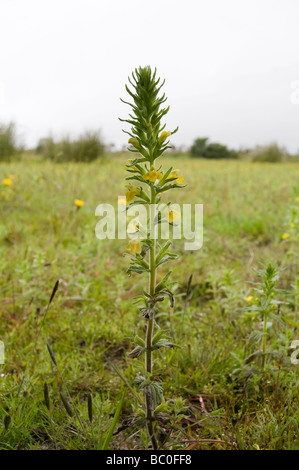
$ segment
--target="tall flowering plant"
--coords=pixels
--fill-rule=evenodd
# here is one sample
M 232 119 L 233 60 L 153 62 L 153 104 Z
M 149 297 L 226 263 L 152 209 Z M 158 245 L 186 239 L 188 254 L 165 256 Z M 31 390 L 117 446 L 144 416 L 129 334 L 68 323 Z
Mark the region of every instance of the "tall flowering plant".
M 167 98 L 160 91 L 165 81 L 161 82 L 154 71 L 149 66 L 136 68 L 129 80 L 129 85 L 125 87 L 130 97 L 130 102 L 121 100 L 130 106 L 132 110 L 128 119 L 120 119 L 131 125 L 130 131 L 123 130 L 129 135 L 129 151 L 133 153 L 135 157 L 127 163 L 125 168 L 129 175 L 127 176 L 126 209 L 133 205 L 140 204 L 147 208 L 148 222 L 146 228 L 136 223 L 134 236 L 128 243 L 126 248 L 132 255 L 128 273 L 146 274 L 149 279 L 148 288 L 138 297 L 139 309 L 146 322 L 146 334 L 144 339 L 137 335 L 133 338 L 134 348 L 129 355 L 133 358 L 137 358 L 145 354 L 145 368 L 136 380 L 145 397 L 144 408 L 144 418 L 153 449 L 158 449 L 158 444 L 155 432 L 155 421 L 160 410 L 159 406 L 163 397 L 163 389 L 161 383 L 155 380 L 155 376 L 153 372 L 153 352 L 163 347 L 169 348 L 173 346 L 165 331 L 159 328 L 154 317 L 158 314 L 158 305 L 167 297 L 172 308 L 175 301 L 171 290 L 170 271 L 165 275 L 163 279 L 157 282 L 157 269 L 164 263 L 177 257 L 169 251 L 172 242 L 168 240 L 162 242 L 157 235 L 157 230 L 160 224 L 165 223 L 173 225 L 177 219 L 176 211 L 168 210 L 166 217 L 156 210 L 165 192 L 174 189 L 180 189 L 184 187 L 184 180 L 174 168 L 163 169 L 160 160 L 166 149 L 170 148 L 169 137 L 176 132 L 178 128 L 171 132 L 165 130 L 166 125 L 162 123 L 162 118 L 169 112 L 169 107 L 162 107 Z

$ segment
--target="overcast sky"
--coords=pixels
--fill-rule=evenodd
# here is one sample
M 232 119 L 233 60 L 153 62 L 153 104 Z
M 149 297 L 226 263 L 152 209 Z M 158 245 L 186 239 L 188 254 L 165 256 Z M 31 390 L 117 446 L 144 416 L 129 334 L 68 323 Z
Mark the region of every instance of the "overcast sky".
M 51 133 L 58 136 L 68 133 L 75 136 L 86 130 L 101 129 L 106 142 L 120 146 L 127 140 L 118 117 L 126 117 L 129 110 L 118 98 L 127 98 L 124 88 L 128 76 L 135 67 L 147 65 L 157 67 L 158 75 L 166 79 L 164 90 L 171 108 L 166 120 L 170 130 L 179 125 L 179 132 L 172 139 L 176 145 L 190 145 L 195 137 L 204 136 L 235 148 L 264 144 L 275 141 L 294 152 L 299 149 L 299 0 L 293 0 L 41 0 L 0 0 L 0 122 L 15 121 L 25 143 L 29 146 L 35 145 L 38 139 Z

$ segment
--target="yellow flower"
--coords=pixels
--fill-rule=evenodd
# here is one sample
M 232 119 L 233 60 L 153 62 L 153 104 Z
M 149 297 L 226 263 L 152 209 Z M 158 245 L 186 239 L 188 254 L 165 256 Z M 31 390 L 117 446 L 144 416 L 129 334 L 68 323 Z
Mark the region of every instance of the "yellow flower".
M 251 295 L 250 295 L 246 297 L 246 302 L 251 302 L 253 300 L 253 296 Z
M 179 212 L 175 210 L 171 210 L 167 212 L 166 216 L 166 220 L 170 223 L 172 223 L 178 221 L 180 218 L 180 212 Z
M 144 175 L 143 174 L 143 179 L 147 181 L 149 181 L 155 183 L 157 179 L 160 180 L 163 178 L 163 174 L 161 172 L 157 172 L 153 166 L 152 166 L 149 172 Z
M 172 178 L 176 178 L 176 182 L 179 184 L 183 184 L 184 183 L 184 179 L 180 176 L 178 175 L 178 171 L 180 170 L 175 170 L 171 172 L 167 178 L 168 179 Z
M 299 202 L 299 197 L 296 197 L 296 201 Z
M 128 190 L 125 195 L 126 195 L 126 199 L 127 203 L 129 203 L 135 198 L 138 193 L 139 195 L 139 189 L 132 185 L 127 185 L 126 187 Z
M 82 200 L 76 199 L 75 198 L 75 202 L 74 200 L 76 206 L 79 208 L 83 206 L 84 204 L 84 202 Z
M 284 233 L 282 236 L 282 239 L 286 240 L 285 239 L 289 238 L 290 235 L 288 233 Z
M 139 147 L 139 143 L 137 139 L 135 138 L 130 138 L 128 141 L 128 143 L 132 145 L 136 148 L 138 148 Z
M 132 255 L 139 254 L 140 254 L 142 250 L 141 245 L 140 239 L 138 238 L 134 238 L 129 241 L 126 247 L 126 248 Z
M 3 182 L 6 186 L 10 186 L 12 183 L 11 179 L 7 178 L 6 177 L 3 181 Z
M 171 134 L 171 132 L 164 131 L 164 133 L 163 131 L 159 137 L 159 143 L 163 143 Z

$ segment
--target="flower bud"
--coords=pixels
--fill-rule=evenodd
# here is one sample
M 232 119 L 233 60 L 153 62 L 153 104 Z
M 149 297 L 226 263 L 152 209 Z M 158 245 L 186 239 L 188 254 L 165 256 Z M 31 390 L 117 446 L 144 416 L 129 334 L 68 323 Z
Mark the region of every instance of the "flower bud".
M 159 137 L 159 143 L 163 143 L 171 134 L 171 132 L 167 131 L 163 131 Z

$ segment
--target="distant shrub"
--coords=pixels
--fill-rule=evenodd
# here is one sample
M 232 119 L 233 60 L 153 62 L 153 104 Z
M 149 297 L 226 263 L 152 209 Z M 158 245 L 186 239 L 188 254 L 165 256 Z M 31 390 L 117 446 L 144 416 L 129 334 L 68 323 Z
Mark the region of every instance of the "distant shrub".
M 73 156 L 75 161 L 82 161 L 89 162 L 94 160 L 104 153 L 104 145 L 98 133 L 86 133 L 84 136 L 80 137 L 77 141 L 73 143 Z
M 276 143 L 269 144 L 271 145 L 257 147 L 250 155 L 251 160 L 257 162 L 280 162 L 287 159 L 287 152 L 283 149 L 279 147 Z
M 22 148 L 18 145 L 17 140 L 15 124 L 11 123 L 7 125 L 0 125 L 0 161 L 8 161 L 15 157 L 19 156 L 22 150 Z
M 54 160 L 58 150 L 57 149 L 57 145 L 54 141 L 52 137 L 47 137 L 49 138 L 44 138 L 40 139 L 37 146 L 35 150 L 37 154 L 43 155 L 45 158 L 49 159 Z
M 192 157 L 199 157 L 211 159 L 219 159 L 238 158 L 238 154 L 234 150 L 230 150 L 224 145 L 217 143 L 212 143 L 208 144 L 208 138 L 197 138 L 194 142 L 190 150 Z
M 237 158 L 237 153 L 228 149 L 225 145 L 223 145 L 216 143 L 212 143 L 207 146 L 204 156 L 204 158 L 215 159 L 220 159 Z
M 76 140 L 72 140 L 67 137 L 59 141 L 55 142 L 52 137 L 44 138 L 40 140 L 36 148 L 36 153 L 41 154 L 46 158 L 54 161 L 61 162 L 75 161 L 76 162 L 90 162 L 101 156 L 104 152 L 104 145 L 99 132 L 87 132 Z
M 190 149 L 190 152 L 193 157 L 203 157 L 207 147 L 207 144 L 208 138 L 197 138 L 194 142 Z

